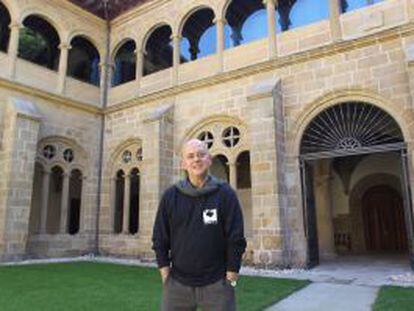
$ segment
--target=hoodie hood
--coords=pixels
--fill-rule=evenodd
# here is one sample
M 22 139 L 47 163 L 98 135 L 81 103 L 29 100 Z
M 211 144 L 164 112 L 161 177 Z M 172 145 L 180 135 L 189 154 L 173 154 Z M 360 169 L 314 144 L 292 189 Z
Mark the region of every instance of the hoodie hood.
M 195 197 L 197 197 L 205 195 L 213 192 L 218 190 L 225 182 L 213 176 L 209 175 L 208 175 L 205 183 L 202 188 L 197 188 L 192 185 L 188 178 L 181 180 L 175 184 L 175 187 L 182 193 L 188 196 Z

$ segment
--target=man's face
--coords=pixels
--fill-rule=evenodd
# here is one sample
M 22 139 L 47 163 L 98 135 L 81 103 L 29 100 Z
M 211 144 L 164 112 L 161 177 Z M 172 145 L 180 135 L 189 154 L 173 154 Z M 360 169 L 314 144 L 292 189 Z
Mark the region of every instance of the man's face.
M 182 154 L 182 169 L 186 170 L 190 178 L 195 177 L 195 178 L 199 177 L 203 177 L 207 174 L 208 170 L 212 163 L 210 155 L 207 148 L 206 148 L 205 144 L 200 141 L 196 140 L 191 140 L 184 146 Z

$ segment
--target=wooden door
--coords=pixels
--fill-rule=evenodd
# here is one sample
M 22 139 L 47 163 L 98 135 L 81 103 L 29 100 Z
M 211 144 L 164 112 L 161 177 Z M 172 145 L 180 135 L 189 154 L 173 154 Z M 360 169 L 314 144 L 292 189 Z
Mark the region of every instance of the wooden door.
M 397 191 L 390 187 L 385 185 L 378 185 L 367 190 L 363 197 L 363 218 L 366 246 L 368 251 L 381 252 L 406 252 L 408 248 L 403 206 L 401 197 Z

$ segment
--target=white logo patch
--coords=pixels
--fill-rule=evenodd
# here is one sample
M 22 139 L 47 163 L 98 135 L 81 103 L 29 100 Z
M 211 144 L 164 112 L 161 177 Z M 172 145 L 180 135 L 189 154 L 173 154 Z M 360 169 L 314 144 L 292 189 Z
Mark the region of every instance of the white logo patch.
M 203 220 L 204 224 L 217 224 L 218 220 L 217 215 L 217 209 L 207 209 L 203 211 Z

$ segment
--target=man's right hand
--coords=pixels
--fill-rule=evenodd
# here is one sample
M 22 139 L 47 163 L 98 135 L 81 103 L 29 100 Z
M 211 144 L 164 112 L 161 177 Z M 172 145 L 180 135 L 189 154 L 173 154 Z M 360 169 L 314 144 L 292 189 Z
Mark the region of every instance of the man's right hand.
M 163 267 L 159 269 L 163 285 L 166 281 L 169 275 L 170 271 L 170 267 Z

